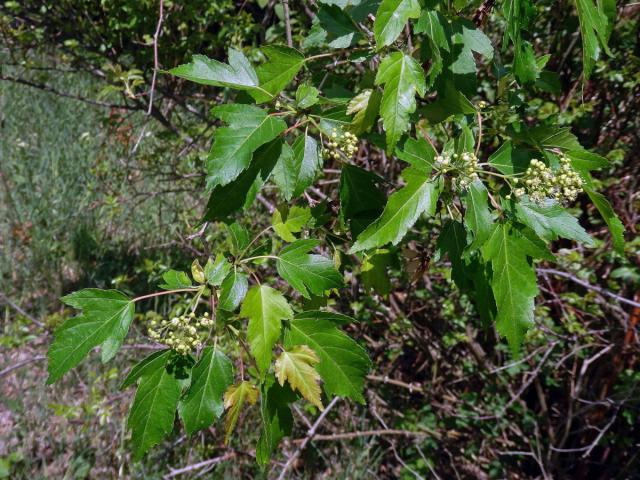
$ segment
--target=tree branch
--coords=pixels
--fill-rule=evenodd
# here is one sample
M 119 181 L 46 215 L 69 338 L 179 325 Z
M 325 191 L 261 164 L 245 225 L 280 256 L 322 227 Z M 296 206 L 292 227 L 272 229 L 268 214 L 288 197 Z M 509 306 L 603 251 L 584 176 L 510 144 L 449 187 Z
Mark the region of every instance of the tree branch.
M 151 114 L 153 107 L 154 94 L 159 62 L 158 61 L 158 42 L 161 31 L 163 20 L 164 0 L 159 0 L 159 15 L 155 33 L 153 37 L 153 43 L 154 65 L 152 79 L 149 96 L 149 104 L 147 112 L 148 117 Z
M 636 307 L 640 307 L 640 303 L 623 297 L 603 288 L 589 283 L 580 279 L 572 274 L 558 270 L 552 269 L 546 269 L 538 268 L 536 272 L 543 274 L 549 274 L 554 275 L 568 279 L 577 284 L 582 286 L 587 289 L 594 291 L 604 296 L 607 296 L 614 299 L 618 302 Z
M 289 457 L 278 478 L 278 480 L 285 480 L 287 472 L 291 467 L 296 459 L 316 434 L 317 430 L 326 417 L 329 412 L 335 405 L 338 401 L 340 397 L 334 397 L 334 399 L 330 402 L 317 419 L 309 430 L 305 438 L 301 440 L 300 444 L 297 450 Z
M 92 105 L 108 108 L 113 108 L 129 110 L 138 110 L 138 108 L 124 104 L 116 104 L 92 100 L 75 95 L 59 91 L 45 84 L 41 84 L 15 77 L 4 75 L 0 75 L 0 80 L 12 82 L 39 89 L 59 96 L 76 100 Z

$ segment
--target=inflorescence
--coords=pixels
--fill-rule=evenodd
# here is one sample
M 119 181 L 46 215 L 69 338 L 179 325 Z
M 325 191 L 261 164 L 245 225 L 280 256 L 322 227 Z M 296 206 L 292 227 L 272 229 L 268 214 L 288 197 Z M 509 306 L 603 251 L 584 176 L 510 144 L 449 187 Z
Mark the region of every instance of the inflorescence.
M 185 355 L 194 349 L 199 347 L 205 339 L 208 333 L 206 329 L 214 324 L 214 320 L 209 317 L 209 313 L 205 312 L 203 316 L 198 318 L 194 312 L 177 316 L 169 320 L 158 321 L 154 320 L 150 321 L 148 330 L 150 338 L 157 342 L 162 343 L 173 349 L 181 355 Z
M 328 142 L 328 149 L 325 149 L 325 154 L 331 158 L 338 159 L 341 153 L 350 158 L 357 152 L 358 146 L 358 138 L 353 134 L 349 132 L 345 132 L 344 134 L 339 134 L 336 129 L 333 129 Z
M 560 202 L 569 202 L 574 201 L 582 190 L 583 186 L 583 182 L 578 173 L 573 169 L 569 158 L 562 154 L 560 156 L 560 166 L 557 172 L 555 172 L 541 161 L 536 159 L 531 160 L 530 165 L 526 171 L 522 180 L 514 179 L 515 184 L 521 183 L 522 187 L 515 188 L 512 193 L 516 198 L 520 198 L 526 194 L 534 201 L 539 203 L 548 198 L 556 200 Z
M 460 189 L 465 189 L 474 181 L 478 179 L 478 174 L 476 173 L 478 169 L 478 160 L 475 154 L 470 152 L 459 154 L 455 153 L 452 155 L 445 153 L 436 157 L 435 162 L 436 169 L 443 173 L 447 173 L 453 175 Z

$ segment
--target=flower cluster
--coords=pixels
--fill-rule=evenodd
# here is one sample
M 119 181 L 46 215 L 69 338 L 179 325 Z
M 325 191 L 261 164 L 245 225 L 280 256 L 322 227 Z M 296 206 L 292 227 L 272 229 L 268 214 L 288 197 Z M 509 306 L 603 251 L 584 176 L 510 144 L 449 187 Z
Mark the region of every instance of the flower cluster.
M 474 181 L 478 179 L 478 174 L 476 173 L 478 169 L 478 159 L 474 153 L 467 152 L 460 154 L 455 153 L 452 155 L 445 153 L 436 157 L 435 162 L 436 169 L 443 173 L 449 173 L 455 177 L 457 185 L 460 189 L 465 189 Z
M 171 320 L 163 320 L 161 321 L 151 320 L 149 324 L 149 336 L 157 342 L 162 343 L 175 350 L 181 355 L 185 355 L 201 345 L 207 334 L 206 329 L 214 324 L 213 319 L 209 317 L 209 313 L 206 311 L 202 317 L 197 318 L 195 313 L 192 312 L 187 315 L 174 316 Z
M 344 134 L 339 134 L 336 129 L 333 129 L 328 144 L 329 149 L 325 149 L 325 153 L 331 158 L 338 159 L 341 152 L 349 158 L 350 158 L 357 152 L 358 146 L 358 138 L 353 134 L 349 132 L 345 132 Z
M 560 167 L 556 179 L 557 199 L 570 202 L 575 200 L 577 196 L 583 189 L 583 181 L 576 170 L 574 170 L 571 164 L 571 160 L 561 153 L 560 158 Z
M 554 199 L 560 202 L 569 202 L 574 201 L 582 190 L 583 182 L 578 173 L 572 168 L 570 158 L 560 154 L 560 166 L 557 172 L 552 171 L 552 169 L 539 160 L 533 159 L 520 182 L 524 186 L 513 189 L 513 193 L 516 198 L 519 198 L 526 194 L 535 202 L 541 202 L 546 198 Z M 514 183 L 519 183 L 519 179 L 514 179 Z

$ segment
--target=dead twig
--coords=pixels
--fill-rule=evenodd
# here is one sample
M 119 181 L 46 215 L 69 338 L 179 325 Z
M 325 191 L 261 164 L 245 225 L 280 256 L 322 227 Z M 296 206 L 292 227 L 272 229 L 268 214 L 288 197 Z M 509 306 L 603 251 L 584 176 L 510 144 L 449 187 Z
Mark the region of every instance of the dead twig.
M 577 284 L 605 296 L 612 298 L 621 303 L 636 307 L 640 307 L 640 303 L 623 297 L 603 288 L 589 283 L 569 273 L 553 269 L 545 269 L 539 268 L 536 272 L 543 274 L 549 274 L 554 275 L 568 279 Z
M 39 327 L 44 328 L 45 326 L 44 324 L 28 313 L 4 294 L 5 293 L 0 292 L 0 300 L 12 308 L 20 314 Z
M 288 471 L 292 466 L 294 462 L 300 454 L 306 447 L 311 440 L 315 437 L 317 430 L 328 414 L 338 401 L 340 397 L 334 397 L 334 398 L 323 411 L 308 431 L 306 437 L 302 439 L 299 446 L 295 452 L 289 457 L 278 478 L 278 480 L 282 480 L 285 478 Z
M 0 378 L 4 376 L 17 369 L 35 362 L 41 361 L 47 358 L 44 356 L 37 356 L 20 362 L 19 362 L 4 369 L 0 371 Z
M 148 116 L 152 114 L 155 88 L 158 69 L 158 41 L 160 34 L 162 26 L 164 14 L 164 0 L 159 0 L 159 13 L 158 20 L 155 32 L 153 38 L 154 67 L 152 76 L 152 80 L 149 95 L 149 103 L 147 113 Z
M 393 436 L 416 437 L 423 437 L 431 434 L 425 432 L 391 429 L 376 429 L 373 430 L 346 432 L 324 435 L 315 435 L 313 439 L 315 441 L 331 441 L 355 439 L 356 438 L 372 436 Z M 301 443 L 306 439 L 298 439 L 292 441 L 295 443 Z
M 168 479 L 187 473 L 191 472 L 195 470 L 200 470 L 204 468 L 212 466 L 231 459 L 237 456 L 236 452 L 231 451 L 220 456 L 200 462 L 177 469 L 171 469 L 170 473 L 164 475 L 163 479 Z
M 287 42 L 288 47 L 293 47 L 291 24 L 289 4 L 289 0 L 282 0 L 283 10 L 284 15 L 285 19 L 285 26 Z

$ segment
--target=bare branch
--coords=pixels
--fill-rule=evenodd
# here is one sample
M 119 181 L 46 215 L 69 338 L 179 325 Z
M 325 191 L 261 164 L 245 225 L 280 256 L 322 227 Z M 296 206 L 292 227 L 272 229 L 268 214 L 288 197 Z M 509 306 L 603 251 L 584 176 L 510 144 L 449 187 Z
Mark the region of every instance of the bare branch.
M 0 80 L 12 82 L 36 88 L 59 96 L 76 100 L 92 105 L 108 108 L 112 108 L 130 110 L 137 110 L 137 108 L 126 104 L 116 104 L 105 102 L 97 101 L 81 97 L 77 95 L 67 93 L 59 91 L 45 84 L 40 84 L 23 79 L 6 75 L 0 75 Z
M 161 31 L 163 21 L 164 11 L 164 0 L 159 0 L 159 15 L 155 33 L 153 39 L 154 65 L 152 80 L 149 96 L 149 104 L 147 112 L 148 117 L 152 113 L 155 87 L 158 69 L 158 41 Z
M 600 294 L 614 299 L 619 302 L 640 308 L 640 303 L 632 300 L 627 299 L 599 286 L 593 285 L 569 273 L 553 269 L 545 269 L 539 268 L 536 272 L 544 274 L 550 274 L 562 277 L 570 280 L 575 283 Z
M 278 480 L 285 480 L 287 472 L 291 467 L 296 459 L 305 448 L 310 441 L 315 437 L 317 430 L 328 414 L 338 401 L 340 397 L 334 397 L 334 399 L 330 402 L 317 419 L 309 430 L 305 438 L 301 441 L 299 446 L 295 452 L 289 457 L 278 478 Z
M 292 33 L 291 26 L 290 13 L 289 4 L 289 0 L 282 0 L 283 9 L 285 20 L 285 27 L 288 47 L 293 47 Z

